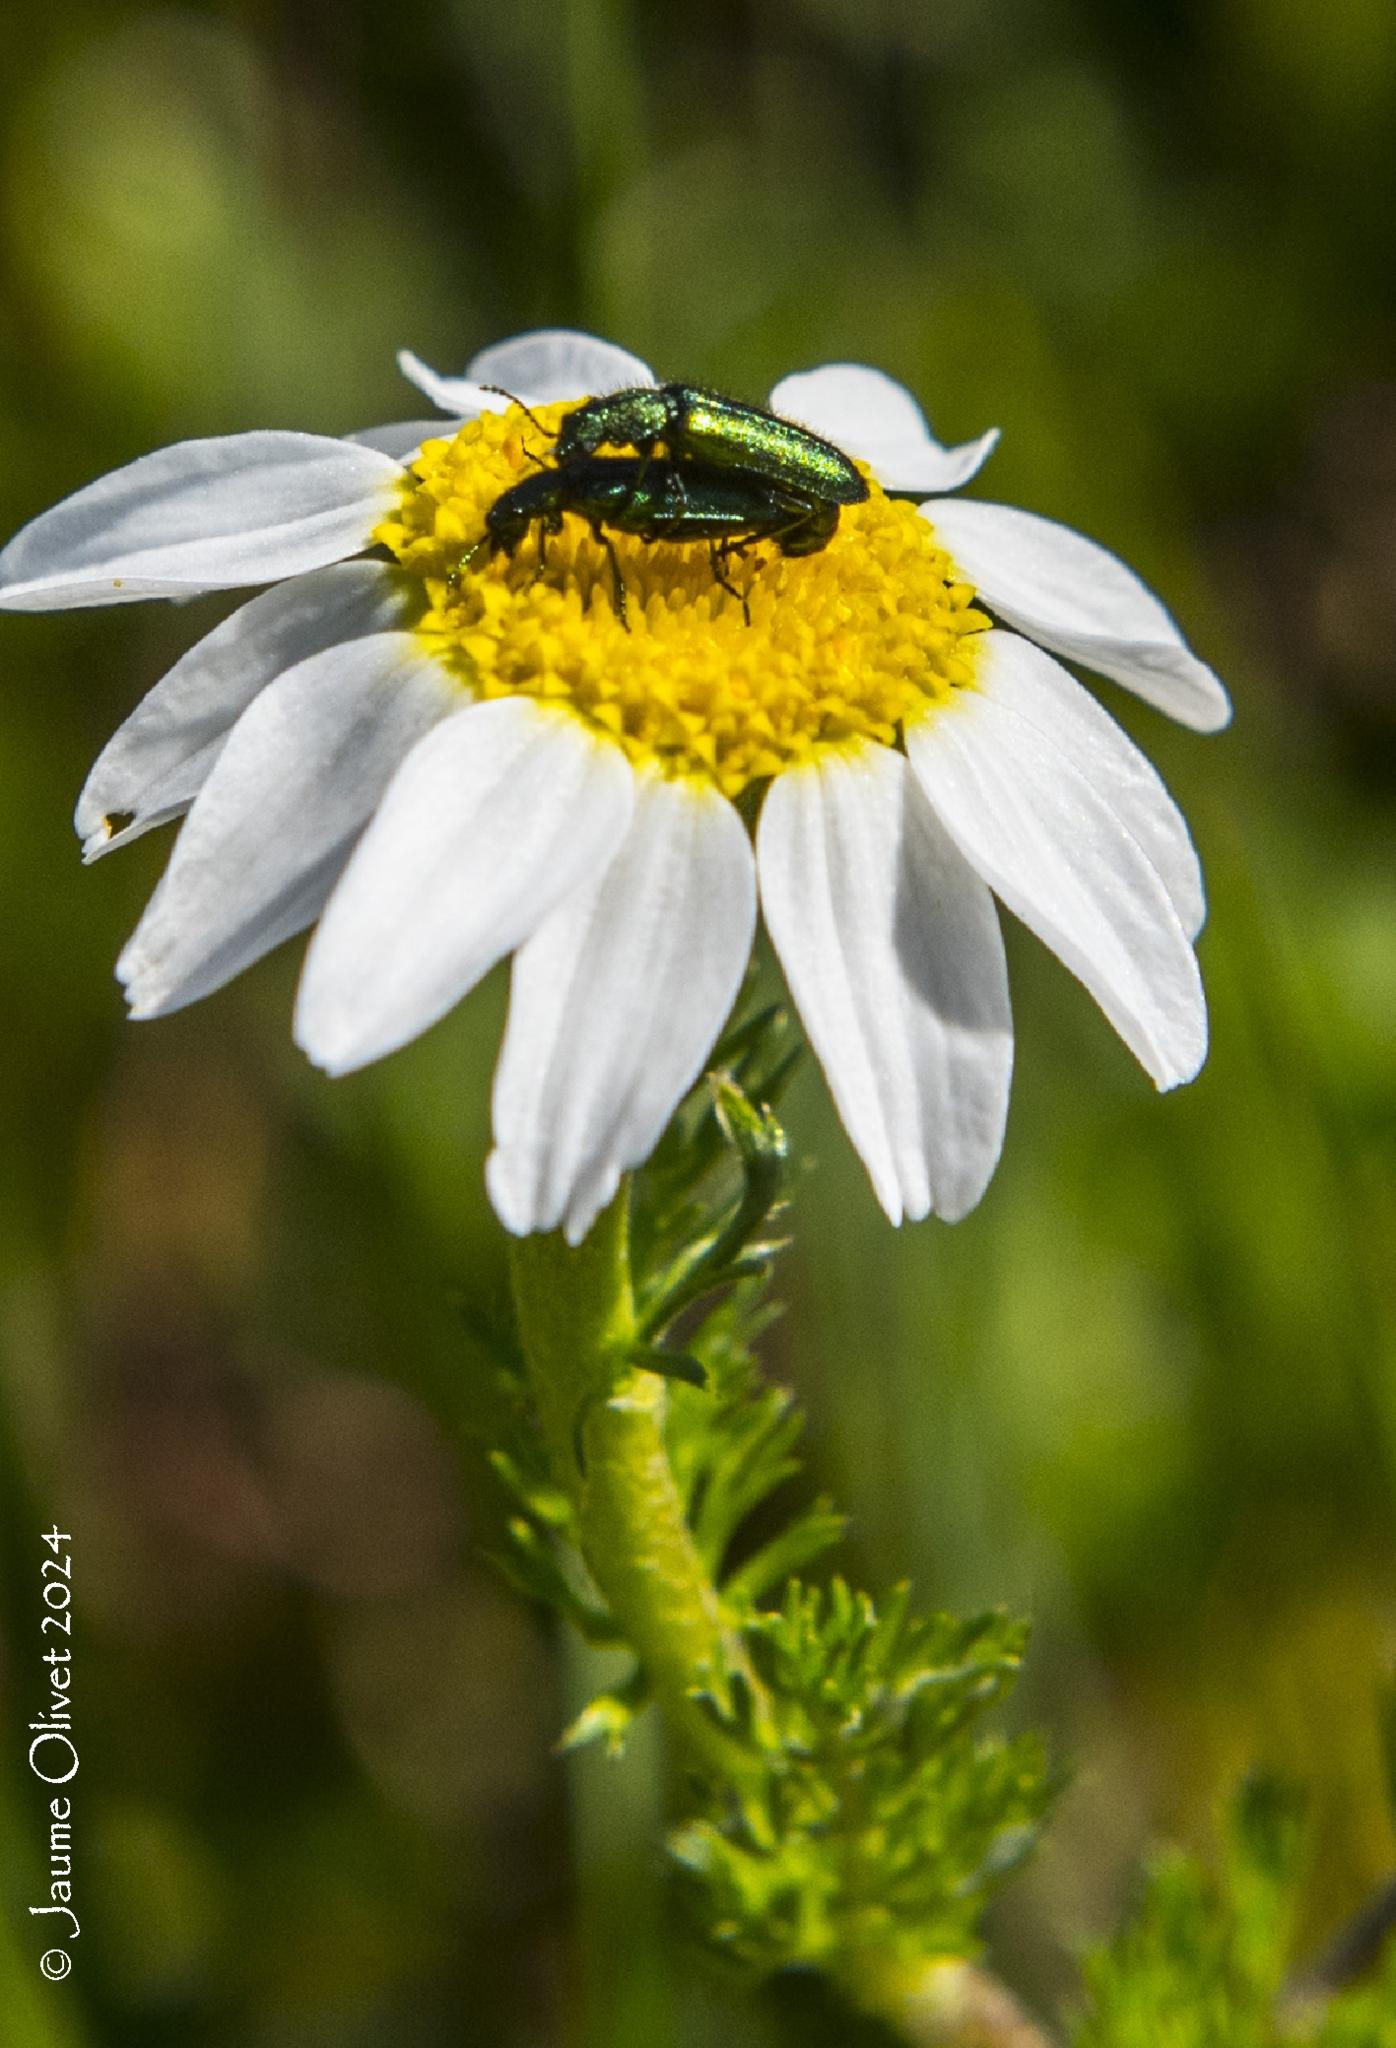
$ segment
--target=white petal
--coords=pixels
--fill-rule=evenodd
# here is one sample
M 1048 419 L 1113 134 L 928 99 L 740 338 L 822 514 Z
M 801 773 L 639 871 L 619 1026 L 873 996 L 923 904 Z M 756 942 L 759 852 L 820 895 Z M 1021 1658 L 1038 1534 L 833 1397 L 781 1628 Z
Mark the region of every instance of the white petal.
M 354 562 L 334 565 L 279 584 L 244 605 L 188 651 L 144 699 L 104 748 L 89 776 L 77 804 L 74 822 L 89 861 L 187 810 L 205 782 L 233 724 L 262 690 L 285 670 L 327 648 L 404 625 L 411 596 L 402 574 L 384 563 Z M 115 830 L 114 819 L 130 819 Z
M 1059 654 L 1119 682 L 1176 720 L 1198 731 L 1216 731 L 1228 722 L 1232 711 L 1225 690 L 1215 674 L 1191 652 L 1163 604 L 1124 563 L 1096 543 L 1059 524 L 1015 508 L 976 501 L 935 499 L 920 507 L 967 580 L 1002 620 Z
M 1078 976 L 1160 1089 L 1191 1079 L 1206 1057 L 1206 1011 L 1196 959 L 1158 871 L 1094 783 L 1054 739 L 986 691 L 967 690 L 906 731 L 907 754 L 926 794 L 964 855 L 1003 900 Z
M 870 1173 L 878 1198 L 893 1222 L 936 1212 L 953 1221 L 976 1205 L 1001 1150 L 1012 1063 L 1012 1030 L 1003 947 L 992 897 L 943 832 L 900 755 L 871 745 L 779 776 L 767 795 L 756 840 L 763 912 L 792 994 L 850 1136 Z
M 346 437 L 356 444 L 375 449 L 402 463 L 407 463 L 415 457 L 424 442 L 429 440 L 450 438 L 459 423 L 435 419 L 391 423 L 358 431 Z
M 453 416 L 456 421 L 472 420 L 489 411 L 503 412 L 508 409 L 509 399 L 497 392 L 487 390 L 467 377 L 449 377 L 435 371 L 412 352 L 406 348 L 398 350 L 397 361 L 400 373 L 445 413 Z M 517 392 L 517 396 L 530 403 L 528 394 Z M 439 424 L 436 432 L 446 431 L 444 424 Z
M 168 1013 L 215 989 L 316 917 L 393 772 L 422 734 L 460 702 L 460 686 L 422 652 L 414 634 L 385 632 L 314 655 L 271 682 L 238 721 L 179 835 L 167 872 L 117 967 L 135 1017 Z
M 656 382 L 650 366 L 620 346 L 580 331 L 564 330 L 534 330 L 493 345 L 476 354 L 467 366 L 466 376 L 478 384 L 494 384 L 528 395 L 530 401 L 542 403 L 603 394 Z
M 946 449 L 934 439 L 918 403 L 904 387 L 875 368 L 842 362 L 785 378 L 771 394 L 771 409 L 810 427 L 849 453 L 867 462 L 884 488 L 894 491 L 952 491 L 975 476 L 998 442 L 999 429 L 991 429 L 973 441 Z
M 0 609 L 39 610 L 100 605 L 254 585 L 296 575 L 355 554 L 369 544 L 373 529 L 390 509 L 401 466 L 376 450 L 315 434 L 265 431 L 175 444 L 100 478 L 31 521 L 0 554 Z
M 328 906 L 307 956 L 296 1012 L 296 1040 L 315 1062 L 335 1074 L 357 1068 L 407 1042 L 445 1014 L 502 957 L 530 935 L 567 892 L 584 884 L 610 859 L 626 830 L 633 803 L 634 778 L 621 748 L 594 736 L 571 712 L 515 698 L 466 708 L 440 726 L 404 762 Z
M 977 687 L 1061 749 L 1147 855 L 1160 876 L 1189 939 L 1196 937 L 1205 920 L 1205 897 L 1200 863 L 1185 820 L 1154 767 L 1098 702 L 1053 658 L 1013 633 L 997 630 L 972 637 Z
M 608 342 L 571 330 L 543 330 L 515 337 L 477 353 L 461 377 L 445 376 L 431 369 L 410 350 L 399 350 L 398 363 L 402 374 L 444 411 L 471 420 L 483 412 L 507 410 L 510 395 L 528 405 L 578 399 L 656 382 L 652 371 L 638 358 Z
M 622 1173 L 648 1157 L 676 1106 L 696 1078 L 738 992 L 751 948 L 756 912 L 755 874 L 749 841 L 735 809 L 710 786 L 646 776 L 639 782 L 630 832 L 605 873 L 568 896 L 519 951 L 514 962 L 508 1027 L 494 1088 L 495 1149 L 486 1168 L 491 1199 L 505 1227 L 519 1234 L 565 1226 L 568 1242 L 578 1243 L 617 1190 Z

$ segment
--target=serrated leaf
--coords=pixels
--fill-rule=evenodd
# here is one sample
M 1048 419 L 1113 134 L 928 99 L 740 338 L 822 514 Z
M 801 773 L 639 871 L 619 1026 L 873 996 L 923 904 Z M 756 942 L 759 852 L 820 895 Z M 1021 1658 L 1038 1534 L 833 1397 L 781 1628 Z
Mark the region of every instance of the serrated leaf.
M 826 1498 L 797 1514 L 793 1520 L 722 1581 L 724 1596 L 735 1606 L 754 1606 L 764 1595 L 841 1541 L 847 1529 L 847 1517 L 836 1511 Z

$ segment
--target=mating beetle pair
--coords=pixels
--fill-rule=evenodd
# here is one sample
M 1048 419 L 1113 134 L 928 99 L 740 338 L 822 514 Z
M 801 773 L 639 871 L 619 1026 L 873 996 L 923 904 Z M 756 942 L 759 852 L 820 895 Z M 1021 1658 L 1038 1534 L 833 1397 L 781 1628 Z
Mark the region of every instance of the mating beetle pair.
M 627 626 L 625 585 L 608 527 L 648 543 L 707 541 L 715 581 L 739 600 L 749 625 L 750 609 L 725 572 L 728 558 L 760 540 L 772 541 L 785 556 L 811 555 L 826 546 L 837 526 L 840 507 L 867 499 L 869 487 L 852 461 L 831 443 L 775 415 L 699 387 L 671 384 L 629 389 L 586 401 L 565 416 L 555 437 L 556 462 L 502 493 L 486 513 L 486 534 L 477 546 L 512 556 L 536 522 L 540 529 L 540 549 L 570 511 L 585 519 L 611 559 L 617 614 Z M 641 450 L 639 457 L 600 457 L 598 448 L 630 446 Z

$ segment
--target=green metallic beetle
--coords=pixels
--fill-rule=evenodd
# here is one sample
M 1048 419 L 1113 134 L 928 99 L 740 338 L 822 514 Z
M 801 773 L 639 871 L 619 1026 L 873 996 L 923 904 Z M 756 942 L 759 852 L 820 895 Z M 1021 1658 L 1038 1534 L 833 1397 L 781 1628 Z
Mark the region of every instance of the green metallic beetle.
M 788 557 L 815 553 L 826 545 L 838 522 L 838 506 L 766 479 L 724 469 L 650 459 L 578 457 L 554 467 L 544 467 L 502 493 L 486 512 L 486 533 L 460 564 L 463 571 L 483 549 L 512 557 L 536 523 L 540 530 L 540 575 L 548 534 L 557 534 L 568 511 L 584 519 L 611 560 L 617 614 L 628 629 L 625 585 L 608 527 L 649 543 L 707 541 L 715 581 L 740 602 L 749 625 L 750 606 L 726 575 L 726 560 L 758 541 L 770 541 Z
M 588 400 L 564 417 L 555 442 L 558 463 L 594 455 L 600 447 L 633 445 L 648 460 L 663 446 L 672 462 L 682 464 L 701 463 L 713 470 L 745 473 L 772 486 L 782 486 L 810 500 L 834 506 L 863 502 L 869 495 L 868 484 L 852 460 L 832 443 L 770 412 L 698 386 L 674 383 L 653 387 L 634 387 Z

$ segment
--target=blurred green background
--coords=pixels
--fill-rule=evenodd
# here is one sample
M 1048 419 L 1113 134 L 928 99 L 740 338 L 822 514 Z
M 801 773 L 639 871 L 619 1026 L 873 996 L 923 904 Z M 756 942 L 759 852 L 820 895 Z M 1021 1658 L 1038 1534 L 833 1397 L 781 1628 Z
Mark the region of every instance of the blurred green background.
M 910 1573 L 927 1601 L 1026 1607 L 1039 1624 L 1022 1705 L 1077 1773 L 1046 1853 L 998 1916 L 998 1962 L 1035 1999 L 1070 1995 L 1072 1948 L 1111 1923 L 1142 1845 L 1161 1831 L 1203 1841 L 1224 1788 L 1255 1757 L 1309 1781 L 1317 1830 L 1310 1935 L 1317 1940 L 1391 1865 L 1372 1696 L 1396 1640 L 1396 828 L 1396 385 L 1393 381 L 1396 9 L 1374 0 L 736 0 L 136 7 L 72 0 L 11 28 L 0 78 L 0 532 L 102 470 L 176 437 L 275 424 L 341 432 L 422 410 L 392 368 L 400 342 L 449 370 L 492 337 L 551 322 L 606 331 L 661 367 L 759 397 L 782 372 L 837 357 L 875 361 L 916 388 L 947 441 L 1002 424 L 1004 446 L 974 490 L 1078 524 L 1138 564 L 1235 689 L 1235 728 L 1202 742 L 1106 689 L 1193 819 L 1209 872 L 1213 1056 L 1199 1084 L 1160 1102 L 1065 971 L 1011 934 L 1020 1058 L 1006 1156 L 986 1202 L 963 1226 L 887 1230 L 812 1073 L 789 1105 L 802 1176 L 772 1365 L 809 1403 L 813 1476 L 853 1511 L 852 1566 L 876 1584 Z M 742 2001 L 674 1942 L 658 1877 L 659 1773 L 650 1740 L 623 1766 L 559 1763 L 550 1744 L 590 1674 L 511 1600 L 482 1558 L 502 1509 L 470 1437 L 479 1398 L 451 1299 L 498 1289 L 500 1250 L 480 1189 L 499 979 L 419 1045 L 350 1081 L 316 1077 L 289 1044 L 290 956 L 170 1022 L 126 1026 L 110 967 L 162 865 L 161 834 L 85 874 L 68 827 L 73 798 L 101 741 L 218 607 L 0 619 L 0 1350 L 0 1895 L 0 2031 L 7 2048 L 437 2048 L 757 2048 L 852 2041 L 834 2010 L 797 1987 Z M 40 1706 L 39 1531 L 56 1520 L 75 1536 L 76 1967 L 61 1987 L 38 1976 L 44 1810 L 22 1730 Z

